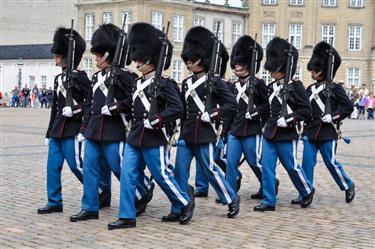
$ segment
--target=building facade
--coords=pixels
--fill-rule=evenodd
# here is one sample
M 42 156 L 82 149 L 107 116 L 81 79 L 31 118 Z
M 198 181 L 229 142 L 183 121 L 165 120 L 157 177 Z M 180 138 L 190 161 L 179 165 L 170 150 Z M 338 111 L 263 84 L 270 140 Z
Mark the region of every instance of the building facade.
M 375 26 L 375 19 L 374 15 L 375 1 L 371 0 L 255 0 L 250 2 L 250 34 L 259 33 L 261 45 L 265 48 L 267 44 L 273 37 L 278 36 L 289 39 L 298 48 L 300 57 L 299 56 L 298 67 L 296 77 L 300 78 L 307 86 L 312 82 L 310 74 L 306 69 L 307 64 L 312 54 L 313 47 L 319 42 L 323 40 L 333 44 L 338 51 L 342 58 L 342 64 L 335 77 L 335 81 L 343 81 L 346 87 L 348 87 L 353 84 L 358 87 L 365 82 L 373 91 L 375 82 L 375 36 L 374 32 Z M 261 73 L 262 77 L 269 81 L 271 76 L 263 69 Z
M 174 52 L 170 69 L 165 73 L 172 76 L 179 83 L 189 74 L 180 56 L 185 35 L 190 28 L 197 25 L 204 26 L 210 30 L 214 30 L 218 21 L 222 23 L 220 30 L 220 36 L 223 40 L 226 47 L 230 50 L 234 40 L 244 33 L 247 27 L 249 13 L 247 8 L 218 5 L 212 4 L 208 2 L 198 2 L 183 0 L 122 0 L 109 2 L 104 0 L 90 1 L 92 0 L 79 0 L 76 5 L 78 8 L 78 28 L 80 32 L 85 38 L 87 42 L 87 50 L 83 58 L 81 65 L 86 71 L 90 75 L 97 70 L 94 64 L 94 57 L 90 52 L 90 41 L 93 33 L 102 23 L 112 23 L 118 26 L 122 25 L 124 15 L 127 14 L 126 25 L 126 31 L 128 31 L 132 23 L 139 22 L 148 22 L 160 29 L 167 26 L 167 21 L 171 22 L 168 36 L 174 47 Z M 231 77 L 231 70 L 227 70 L 227 77 Z

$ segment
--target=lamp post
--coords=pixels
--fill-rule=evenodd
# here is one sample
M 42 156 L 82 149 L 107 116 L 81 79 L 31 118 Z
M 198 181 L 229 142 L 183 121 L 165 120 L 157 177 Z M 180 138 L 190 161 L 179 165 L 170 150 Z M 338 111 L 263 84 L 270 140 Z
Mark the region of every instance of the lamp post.
M 23 64 L 22 62 L 22 58 L 20 58 L 17 64 L 18 70 L 18 86 L 19 90 L 21 90 L 22 74 L 22 68 Z

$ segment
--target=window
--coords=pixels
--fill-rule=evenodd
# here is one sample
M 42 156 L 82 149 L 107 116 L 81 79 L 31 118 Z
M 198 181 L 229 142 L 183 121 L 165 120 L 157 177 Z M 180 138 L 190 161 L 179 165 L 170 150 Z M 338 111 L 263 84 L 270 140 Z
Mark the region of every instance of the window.
M 103 12 L 103 24 L 107 24 L 112 23 L 112 13 L 110 12 Z
M 262 4 L 265 5 L 276 5 L 277 4 L 277 0 L 262 0 Z
M 265 82 L 267 84 L 271 83 L 272 81 L 271 73 L 264 68 L 264 67 L 263 65 L 261 72 L 261 76 L 262 78 Z
M 32 89 L 34 85 L 35 81 L 35 76 L 33 75 L 29 75 L 29 87 Z
M 363 0 L 349 0 L 349 6 L 352 7 L 363 7 Z
M 47 82 L 47 76 L 45 75 L 41 75 L 41 84 L 42 86 L 46 86 Z
M 121 24 L 123 25 L 124 21 L 125 13 L 126 15 L 125 32 L 128 32 L 130 29 L 132 22 L 132 15 L 131 11 L 122 11 L 121 16 Z
M 348 74 L 347 72 L 348 79 L 347 81 L 349 86 L 354 85 L 357 87 L 360 87 L 360 68 L 348 68 Z
M 92 63 L 92 59 L 90 58 L 85 58 L 84 61 L 84 70 L 90 78 L 92 75 L 92 67 L 93 67 Z
M 240 37 L 242 34 L 242 24 L 240 23 L 233 23 L 232 26 L 232 47 Z
M 276 25 L 274 24 L 262 24 L 262 47 L 265 49 L 270 40 L 272 40 L 275 36 Z
M 174 15 L 173 18 L 173 40 L 176 42 L 182 42 L 183 40 L 183 33 L 184 17 L 180 15 Z
M 94 29 L 94 14 L 86 14 L 85 17 L 85 39 L 86 41 L 90 41 L 92 37 Z
M 302 74 L 301 67 L 298 65 L 297 65 L 295 73 L 293 76 L 293 79 L 296 80 L 302 80 L 303 75 Z
M 183 78 L 183 64 L 181 59 L 175 59 L 173 62 L 172 68 L 172 72 L 173 78 L 176 82 L 182 82 Z
M 322 25 L 322 41 L 324 41 L 334 46 L 335 42 L 335 26 L 333 25 Z
M 163 14 L 159 12 L 152 12 L 151 19 L 151 24 L 155 27 L 160 30 L 162 30 L 163 22 Z
M 336 0 L 323 0 L 322 5 L 325 7 L 335 7 L 337 3 L 336 4 Z
M 220 22 L 220 25 L 218 33 L 219 40 L 223 41 L 224 37 L 223 36 L 224 32 L 223 31 L 224 29 L 223 28 L 224 24 L 223 20 L 221 20 L 215 19 L 214 22 L 213 28 L 213 32 L 216 36 L 216 33 L 218 22 Z
M 304 1 L 302 0 L 289 0 L 289 5 L 298 6 L 302 6 L 304 3 Z
M 195 17 L 193 23 L 194 28 L 196 26 L 203 26 L 204 28 L 205 24 L 205 19 L 202 17 Z
M 289 25 L 289 40 L 293 46 L 294 46 L 298 49 L 301 49 L 302 45 L 302 32 L 303 30 L 302 25 L 298 24 L 293 24 Z
M 348 49 L 350 51 L 360 51 L 361 49 L 361 45 L 362 27 L 360 26 L 349 26 L 349 30 Z

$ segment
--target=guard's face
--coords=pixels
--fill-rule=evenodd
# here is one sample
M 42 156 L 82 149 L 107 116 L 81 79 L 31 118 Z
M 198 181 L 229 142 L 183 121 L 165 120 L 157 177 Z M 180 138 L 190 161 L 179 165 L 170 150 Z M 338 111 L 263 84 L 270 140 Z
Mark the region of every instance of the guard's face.
M 189 59 L 186 63 L 186 67 L 187 65 L 188 70 L 194 73 L 199 73 L 205 70 L 205 68 L 201 65 L 199 65 L 201 61 L 200 58 L 199 60 L 194 62 L 190 60 Z
M 96 53 L 94 53 L 95 57 L 96 64 L 97 68 L 101 69 L 105 69 L 105 68 L 109 67 L 109 63 L 107 62 L 105 58 L 103 58 L 103 55 Z
M 66 66 L 64 61 L 64 57 L 62 55 L 54 54 L 55 64 L 57 66 L 63 67 Z
M 315 81 L 319 81 L 323 80 L 322 72 L 317 72 L 313 70 L 310 71 L 312 79 L 317 80 Z
M 245 65 L 240 65 L 238 64 L 236 65 L 234 70 L 237 77 L 245 77 L 249 75 L 250 73 L 249 71 Z
M 285 74 L 284 73 L 279 71 L 274 71 L 276 72 L 271 72 L 271 77 L 277 80 L 279 80 L 285 77 Z

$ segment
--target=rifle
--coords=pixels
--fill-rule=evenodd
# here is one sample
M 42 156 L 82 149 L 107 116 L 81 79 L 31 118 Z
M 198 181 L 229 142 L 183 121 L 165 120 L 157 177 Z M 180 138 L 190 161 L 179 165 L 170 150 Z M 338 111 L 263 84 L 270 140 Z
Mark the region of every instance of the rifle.
M 168 34 L 170 23 L 169 21 L 167 24 L 166 32 L 166 36 L 164 37 L 159 37 L 162 43 L 161 49 L 159 55 L 158 62 L 156 66 L 155 73 L 155 75 L 152 82 L 149 87 L 148 92 L 152 99 L 151 100 L 149 113 L 149 117 L 154 117 L 158 112 L 158 106 L 157 99 L 160 93 L 162 74 L 164 70 L 165 64 L 166 61 L 169 48 L 168 39 Z
M 63 85 L 67 85 L 65 102 L 65 106 L 69 106 L 69 107 L 73 108 L 74 104 L 72 93 L 73 81 L 74 60 L 75 48 L 75 42 L 74 38 L 73 29 L 74 20 L 72 18 L 71 23 L 71 29 L 70 34 L 66 35 L 68 38 L 69 42 L 67 56 L 67 66 L 64 71 L 65 76 L 65 80 Z
M 332 112 L 330 100 L 333 94 L 332 91 L 335 86 L 334 87 L 333 79 L 334 57 L 333 53 L 333 49 L 332 45 L 328 51 L 329 55 L 328 62 L 328 68 L 326 77 L 325 81 L 324 92 L 325 98 L 326 96 L 325 103 L 325 107 L 324 112 L 322 116 L 333 113 Z M 348 144 L 352 141 L 350 137 L 344 137 L 343 138 L 341 129 L 342 123 L 342 121 L 340 121 L 335 125 L 334 126 L 338 136 L 338 140 L 343 139 L 343 141 L 347 144 Z
M 220 64 L 219 58 L 220 48 L 221 43 L 218 37 L 219 30 L 220 26 L 220 21 L 218 21 L 217 27 L 216 34 L 217 35 L 213 36 L 214 42 L 211 55 L 210 65 L 209 67 L 207 79 L 205 83 L 205 87 L 208 89 L 207 100 L 206 98 L 205 108 L 205 112 L 209 111 L 212 107 L 212 92 L 214 91 L 214 87 L 213 80 L 215 75 L 218 72 Z
M 248 103 L 247 112 L 249 112 L 251 114 L 254 110 L 254 102 L 253 97 L 254 91 L 254 87 L 256 83 L 256 77 L 255 77 L 257 66 L 258 53 L 257 48 L 257 44 L 256 42 L 257 38 L 257 34 L 256 32 L 254 41 L 254 45 L 252 48 L 252 54 L 250 66 L 250 74 L 249 79 L 247 83 L 247 91 L 249 96 L 248 97 Z
M 108 93 L 106 99 L 106 105 L 107 105 L 114 102 L 114 85 L 115 81 L 119 74 L 121 61 L 122 61 L 122 55 L 124 50 L 126 38 L 125 30 L 125 26 L 127 15 L 125 14 L 123 22 L 123 25 L 121 30 L 117 41 L 115 53 L 111 64 L 110 74 L 107 80 L 108 80 Z M 126 65 L 127 55 L 126 53 L 125 59 L 125 63 Z M 128 46 L 126 49 L 127 53 L 128 51 Z
M 287 101 L 289 97 L 288 94 L 288 84 L 291 78 L 292 68 L 294 64 L 294 60 L 292 52 L 292 44 L 290 44 L 290 46 L 288 50 L 287 51 L 287 56 L 288 56 L 287 60 L 286 69 L 286 73 L 284 79 L 284 81 L 281 92 L 282 105 L 281 108 L 280 117 L 284 117 L 288 114 L 287 105 Z

